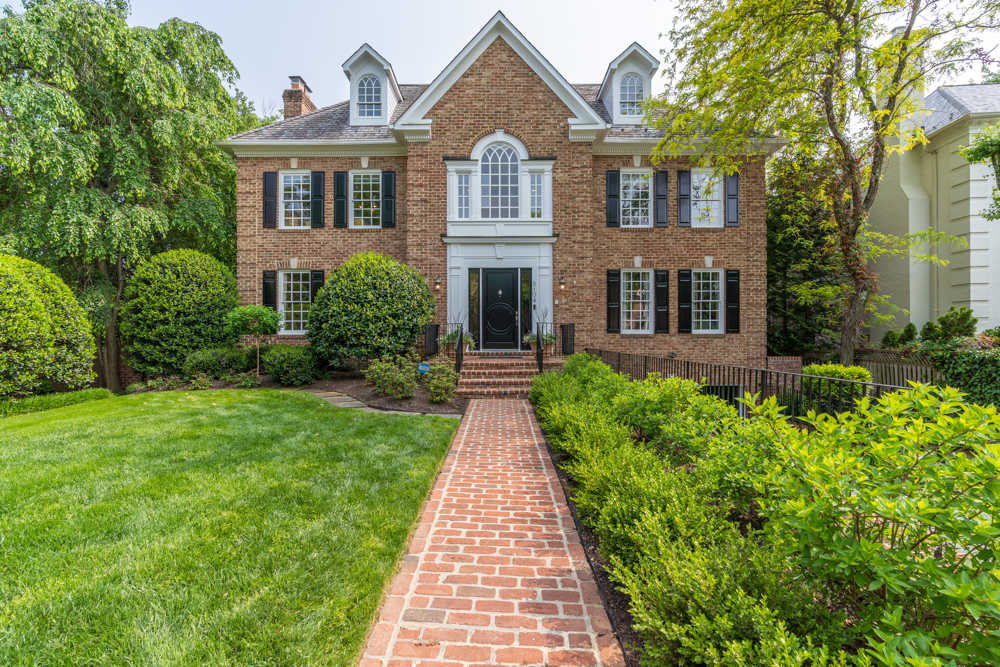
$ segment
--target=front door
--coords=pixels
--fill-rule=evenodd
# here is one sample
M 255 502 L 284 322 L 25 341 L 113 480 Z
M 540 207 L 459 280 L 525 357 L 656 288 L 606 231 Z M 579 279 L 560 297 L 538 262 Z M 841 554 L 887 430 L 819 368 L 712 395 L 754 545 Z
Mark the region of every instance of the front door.
M 483 322 L 482 326 L 483 334 L 482 349 L 518 349 L 518 269 L 483 269 Z

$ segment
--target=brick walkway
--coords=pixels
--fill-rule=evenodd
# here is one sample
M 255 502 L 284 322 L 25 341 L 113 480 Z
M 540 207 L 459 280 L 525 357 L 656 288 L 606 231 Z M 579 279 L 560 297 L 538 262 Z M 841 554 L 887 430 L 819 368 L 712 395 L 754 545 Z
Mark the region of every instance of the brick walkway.
M 557 477 L 529 403 L 523 400 L 483 399 L 471 401 L 400 571 L 366 647 L 360 667 L 419 667 L 491 664 L 567 665 L 624 665 L 623 661 Z

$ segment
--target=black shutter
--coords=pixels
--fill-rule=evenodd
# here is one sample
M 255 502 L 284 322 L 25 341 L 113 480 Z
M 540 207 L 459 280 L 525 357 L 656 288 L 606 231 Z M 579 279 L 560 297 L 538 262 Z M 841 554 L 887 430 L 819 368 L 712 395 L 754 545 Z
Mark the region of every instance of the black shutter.
M 669 272 L 665 270 L 655 270 L 655 310 L 654 333 L 669 333 Z
M 620 207 L 619 203 L 620 187 L 620 172 L 616 170 L 608 170 L 606 173 L 606 214 L 608 227 L 620 227 Z
M 334 172 L 335 181 L 334 188 L 334 210 L 335 214 L 334 227 L 344 228 L 348 226 L 348 173 L 343 171 Z
M 726 177 L 726 226 L 739 226 L 740 222 L 739 213 L 739 173 L 734 173 Z
M 312 228 L 324 228 L 325 185 L 325 172 L 319 171 L 313 171 L 311 174 L 311 207 L 310 216 Z
M 382 171 L 382 193 L 381 226 L 384 228 L 391 227 L 395 227 L 395 179 L 396 173 L 393 171 Z
M 740 333 L 740 270 L 726 270 L 725 310 L 726 312 L 725 329 L 726 333 Z
M 325 282 L 324 270 L 311 270 L 311 296 L 310 301 L 311 303 L 315 302 L 318 291 L 324 286 Z
M 263 172 L 263 227 L 268 228 L 275 228 L 277 225 L 277 172 Z
M 607 270 L 607 333 L 620 333 L 620 270 Z
M 655 174 L 655 226 L 668 226 L 668 171 L 657 171 Z
M 692 333 L 692 270 L 678 270 L 678 333 Z
M 691 226 L 691 171 L 678 171 L 678 226 Z
M 277 271 L 263 271 L 263 281 L 262 300 L 263 306 L 277 309 Z

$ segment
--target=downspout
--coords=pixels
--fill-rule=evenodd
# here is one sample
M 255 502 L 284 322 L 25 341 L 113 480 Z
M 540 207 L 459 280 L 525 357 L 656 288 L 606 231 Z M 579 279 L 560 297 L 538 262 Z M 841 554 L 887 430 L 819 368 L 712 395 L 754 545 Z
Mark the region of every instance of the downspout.
M 938 150 L 929 151 L 933 157 L 933 193 L 934 201 L 931 213 L 931 229 L 934 234 L 938 234 L 938 216 L 940 201 L 938 163 Z M 932 305 L 932 318 L 934 322 L 940 317 L 939 296 L 939 274 L 940 266 L 938 262 L 932 262 L 932 269 L 931 301 Z

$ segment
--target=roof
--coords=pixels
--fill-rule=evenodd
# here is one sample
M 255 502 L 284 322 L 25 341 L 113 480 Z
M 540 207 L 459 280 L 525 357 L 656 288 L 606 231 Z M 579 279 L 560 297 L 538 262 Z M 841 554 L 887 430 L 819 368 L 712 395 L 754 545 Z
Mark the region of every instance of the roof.
M 609 127 L 604 139 L 639 139 L 658 140 L 665 135 L 663 130 L 635 124 L 613 124 L 611 112 L 605 106 L 602 100 L 598 98 L 603 84 L 572 84 L 573 87 L 610 127 Z
M 937 89 L 923 101 L 930 113 L 924 124 L 925 134 L 929 135 L 962 118 L 971 114 L 990 113 L 1000 114 L 1000 84 L 971 84 L 967 85 L 944 86 Z

